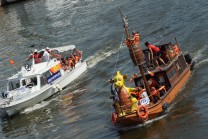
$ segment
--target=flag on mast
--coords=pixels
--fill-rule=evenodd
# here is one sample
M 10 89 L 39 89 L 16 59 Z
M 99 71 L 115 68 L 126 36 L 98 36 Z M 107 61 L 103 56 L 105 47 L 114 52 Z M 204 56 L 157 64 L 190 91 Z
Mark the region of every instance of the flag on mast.
M 14 65 L 15 64 L 14 60 L 10 59 L 9 60 L 10 64 Z

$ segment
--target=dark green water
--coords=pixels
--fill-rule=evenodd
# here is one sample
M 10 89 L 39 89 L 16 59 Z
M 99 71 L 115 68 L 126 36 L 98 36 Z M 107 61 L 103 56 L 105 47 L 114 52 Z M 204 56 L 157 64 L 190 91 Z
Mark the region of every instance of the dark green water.
M 36 48 L 55 47 L 71 44 L 75 44 L 77 48 L 84 51 L 84 57 L 90 66 L 84 74 L 71 84 L 64 90 L 51 98 L 24 111 L 0 126 L 0 138 L 19 138 L 64 139 L 85 138 L 90 139 L 109 138 L 134 139 L 132 138 L 149 139 L 184 139 L 207 138 L 208 133 L 206 130 L 208 126 L 208 81 L 207 76 L 208 60 L 207 56 L 208 46 L 208 0 L 190 0 L 186 1 L 174 0 L 165 1 L 163 0 L 101 0 L 29 0 L 0 8 L 0 86 L 2 91 L 5 87 L 5 82 L 8 77 L 15 73 L 15 69 L 8 63 L 8 58 L 14 59 L 18 68 L 19 68 L 28 55 L 33 50 L 30 46 L 34 44 Z M 124 33 L 120 16 L 117 7 L 121 7 L 122 11 L 128 16 L 130 27 L 134 30 L 140 31 L 142 45 L 146 40 L 154 43 L 158 42 L 162 37 L 171 34 L 176 36 L 183 50 L 190 53 L 193 58 L 197 63 L 194 72 L 189 80 L 175 100 L 168 114 L 158 119 L 151 121 L 144 126 L 121 130 L 112 126 L 111 122 L 112 102 L 109 98 L 110 90 L 107 80 L 113 77 L 116 71 L 119 70 L 124 74 L 126 73 L 130 75 L 137 69 L 132 67 L 126 47 L 119 48 Z M 116 70 L 114 67 L 116 63 L 119 51 L 120 51 Z

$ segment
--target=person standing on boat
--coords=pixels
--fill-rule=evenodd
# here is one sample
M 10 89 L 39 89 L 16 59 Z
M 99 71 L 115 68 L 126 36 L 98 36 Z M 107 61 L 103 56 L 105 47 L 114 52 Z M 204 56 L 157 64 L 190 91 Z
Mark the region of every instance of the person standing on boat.
M 156 65 L 159 66 L 157 59 L 158 60 L 162 63 L 162 64 L 166 66 L 166 65 L 162 58 L 161 57 L 161 51 L 157 46 L 153 45 L 148 42 L 145 42 L 145 46 L 148 47 L 148 48 L 150 52 L 150 59 L 154 61 L 155 61 Z
M 126 39 L 126 43 L 127 47 L 134 46 L 138 46 L 140 41 L 140 36 L 138 32 L 133 31 L 132 34 L 132 39 L 128 38 Z
M 109 82 L 111 85 L 111 94 L 114 95 L 110 97 L 114 99 L 113 100 L 117 102 L 118 100 L 119 102 L 118 93 L 118 92 L 116 88 L 115 89 L 115 84 L 113 79 L 110 79 Z
M 75 48 L 74 47 L 72 54 L 72 55 L 75 59 L 76 64 L 82 57 L 82 52 L 78 50 Z
M 50 61 L 50 52 L 49 47 L 46 47 L 44 52 L 43 55 L 43 61 L 46 62 Z
M 35 49 L 33 54 L 30 54 L 28 59 L 26 59 L 27 61 L 34 58 L 35 65 L 36 64 L 40 63 L 40 56 L 37 50 L 38 49 Z

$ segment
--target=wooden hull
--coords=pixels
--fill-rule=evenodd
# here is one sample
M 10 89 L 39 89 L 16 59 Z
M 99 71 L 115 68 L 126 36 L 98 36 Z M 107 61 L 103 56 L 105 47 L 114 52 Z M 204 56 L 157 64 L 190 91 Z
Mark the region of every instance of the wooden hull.
M 165 95 L 160 98 L 160 101 L 159 101 L 151 106 L 147 107 L 148 109 L 149 114 L 148 117 L 149 120 L 155 118 L 159 116 L 165 111 L 164 106 L 164 104 L 170 104 L 174 99 L 178 93 L 190 76 L 191 72 L 190 70 L 190 66 L 188 66 L 182 73 L 178 78 L 172 85 L 172 86 Z M 132 113 L 132 114 L 121 117 L 117 117 L 116 122 L 118 124 L 122 126 L 130 126 L 140 124 L 144 122 L 144 121 L 140 119 L 136 113 Z

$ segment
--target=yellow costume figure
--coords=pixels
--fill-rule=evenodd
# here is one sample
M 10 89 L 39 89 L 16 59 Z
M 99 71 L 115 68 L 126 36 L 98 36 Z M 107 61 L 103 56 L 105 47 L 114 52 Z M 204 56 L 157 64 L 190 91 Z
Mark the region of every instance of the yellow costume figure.
M 127 110 L 131 110 L 130 112 L 133 112 L 137 110 L 137 99 L 131 96 L 131 92 L 135 92 L 136 89 L 134 88 L 130 88 L 125 86 L 125 80 L 127 77 L 127 75 L 124 75 L 124 76 L 120 74 L 120 71 L 117 71 L 117 73 L 115 77 L 114 76 L 114 80 L 115 86 L 118 91 L 119 102 L 120 108 L 119 116 L 123 116 L 128 112 L 130 111 Z

